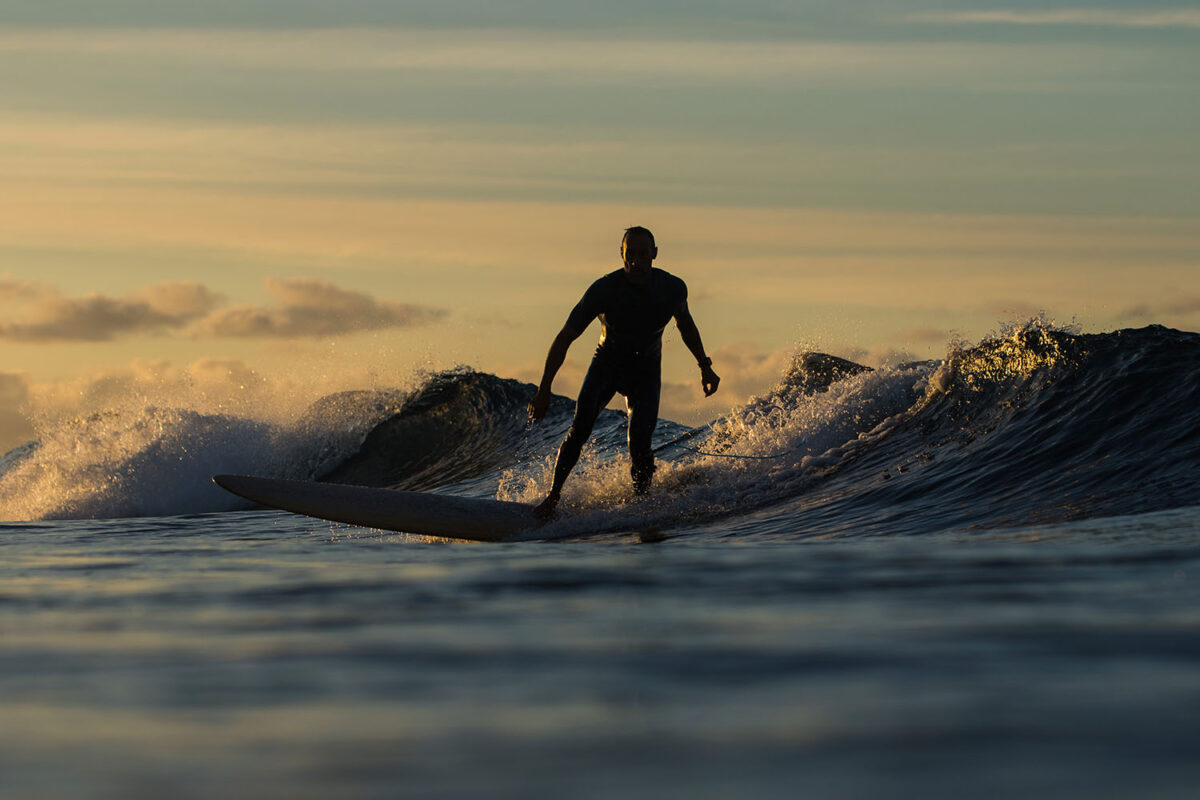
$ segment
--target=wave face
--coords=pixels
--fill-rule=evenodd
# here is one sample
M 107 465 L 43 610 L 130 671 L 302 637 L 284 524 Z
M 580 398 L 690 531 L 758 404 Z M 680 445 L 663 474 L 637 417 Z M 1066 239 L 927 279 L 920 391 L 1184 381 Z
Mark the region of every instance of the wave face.
M 623 413 L 606 409 L 564 495 L 564 516 L 554 525 L 567 533 L 656 528 L 759 537 L 906 535 L 953 529 L 1011 527 L 1147 512 L 1200 504 L 1200 335 L 1156 327 L 1085 336 L 1033 325 L 949 353 L 944 359 L 876 370 L 822 354 L 799 354 L 772 391 L 695 430 L 664 420 L 655 435 L 660 457 L 655 493 L 635 501 L 630 496 Z M 244 507 L 209 483 L 211 473 L 237 472 L 534 501 L 547 489 L 553 455 L 570 422 L 574 402 L 557 396 L 544 421 L 528 429 L 524 412 L 534 386 L 462 369 L 432 375 L 413 392 L 350 391 L 323 398 L 297 419 L 283 423 L 145 405 L 105 410 L 48 426 L 36 440 L 0 458 L 0 511 L 9 520 L 180 515 Z
M 818 481 L 824 498 L 803 500 L 763 525 L 778 531 L 836 534 L 1019 526 L 1150 512 L 1200 504 L 1200 336 L 1154 326 L 1094 335 L 1075 335 L 1043 328 L 1028 328 L 954 353 L 934 368 L 914 405 L 842 449 Z

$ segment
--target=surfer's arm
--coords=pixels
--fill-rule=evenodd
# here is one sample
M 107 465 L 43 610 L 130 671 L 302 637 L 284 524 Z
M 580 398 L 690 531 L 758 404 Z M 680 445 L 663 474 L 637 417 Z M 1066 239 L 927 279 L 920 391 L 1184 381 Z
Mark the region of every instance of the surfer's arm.
M 530 418 L 536 421 L 541 419 L 544 415 L 552 397 L 551 390 L 553 380 L 564 361 L 570 345 L 580 336 L 581 332 L 576 330 L 568 323 L 562 328 L 553 341 L 547 355 L 542 378 L 537 391 L 530 403 L 528 409 Z
M 716 393 L 720 381 L 719 377 L 712 368 L 712 360 L 706 355 L 699 331 L 690 313 L 685 299 L 675 316 L 676 324 L 684 343 L 696 359 L 701 371 L 702 388 L 706 397 Z
M 555 338 L 549 350 L 540 384 L 528 407 L 529 416 L 534 421 L 540 420 L 544 415 L 551 400 L 551 388 L 553 380 L 564 361 L 571 343 L 581 335 L 601 312 L 604 294 L 605 278 L 601 278 L 593 283 L 570 313 L 564 325 Z

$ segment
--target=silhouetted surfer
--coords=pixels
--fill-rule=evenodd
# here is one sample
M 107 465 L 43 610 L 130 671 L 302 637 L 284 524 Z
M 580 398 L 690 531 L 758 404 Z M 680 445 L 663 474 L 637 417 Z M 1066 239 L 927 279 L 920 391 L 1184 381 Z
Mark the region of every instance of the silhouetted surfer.
M 531 419 L 541 420 L 551 400 L 551 385 L 571 345 L 598 315 L 603 326 L 599 343 L 579 393 L 573 423 L 558 452 L 551 491 L 535 510 L 539 516 L 549 516 L 559 501 L 561 490 L 592 430 L 596 417 L 618 391 L 626 397 L 631 470 L 635 494 L 649 490 L 655 465 L 650 441 L 658 418 L 661 381 L 661 333 L 673 317 L 683 341 L 698 361 L 705 397 L 716 392 L 720 380 L 704 350 L 701 337 L 687 306 L 687 287 L 683 280 L 650 265 L 658 254 L 653 235 L 646 227 L 627 228 L 620 247 L 624 267 L 600 278 L 590 286 L 551 345 L 540 385 L 528 408 Z

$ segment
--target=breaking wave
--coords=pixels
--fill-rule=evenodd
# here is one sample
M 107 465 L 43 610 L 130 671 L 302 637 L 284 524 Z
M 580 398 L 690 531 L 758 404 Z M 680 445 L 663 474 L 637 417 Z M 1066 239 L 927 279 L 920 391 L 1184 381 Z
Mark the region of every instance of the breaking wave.
M 1032 324 L 948 353 L 943 359 L 876 370 L 820 353 L 799 353 L 771 391 L 696 429 L 664 421 L 655 432 L 659 461 L 655 493 L 637 501 L 630 497 L 622 412 L 606 410 L 564 495 L 560 530 L 588 533 L 622 527 L 720 530 L 720 535 L 781 536 L 907 535 L 949 529 L 994 528 L 1157 511 L 1200 503 L 1200 335 L 1155 326 L 1087 336 Z M 529 429 L 524 411 L 534 386 L 464 368 L 431 375 L 413 390 L 343 392 L 322 398 L 296 419 L 284 422 L 138 403 L 44 424 L 37 439 L 0 458 L 0 515 L 10 519 L 102 518 L 226 511 L 245 506 L 209 482 L 212 473 L 246 473 L 533 501 L 546 491 L 555 448 L 570 424 L 573 401 L 557 396 L 543 422 Z

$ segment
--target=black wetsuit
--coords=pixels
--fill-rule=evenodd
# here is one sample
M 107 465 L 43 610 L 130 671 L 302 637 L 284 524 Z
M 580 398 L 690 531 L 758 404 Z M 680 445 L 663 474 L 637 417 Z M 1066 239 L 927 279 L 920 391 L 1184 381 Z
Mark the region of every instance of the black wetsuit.
M 685 307 L 688 292 L 684 281 L 660 269 L 651 268 L 649 281 L 641 287 L 632 283 L 622 268 L 606 275 L 592 284 L 568 317 L 566 326 L 581 333 L 598 315 L 603 325 L 600 341 L 580 391 L 571 428 L 559 451 L 555 472 L 565 476 L 575 464 L 600 412 L 618 391 L 625 397 L 628 413 L 628 439 L 635 492 L 643 492 L 649 487 L 654 469 L 651 439 L 657 421 L 661 386 L 661 349 L 663 328 Z

